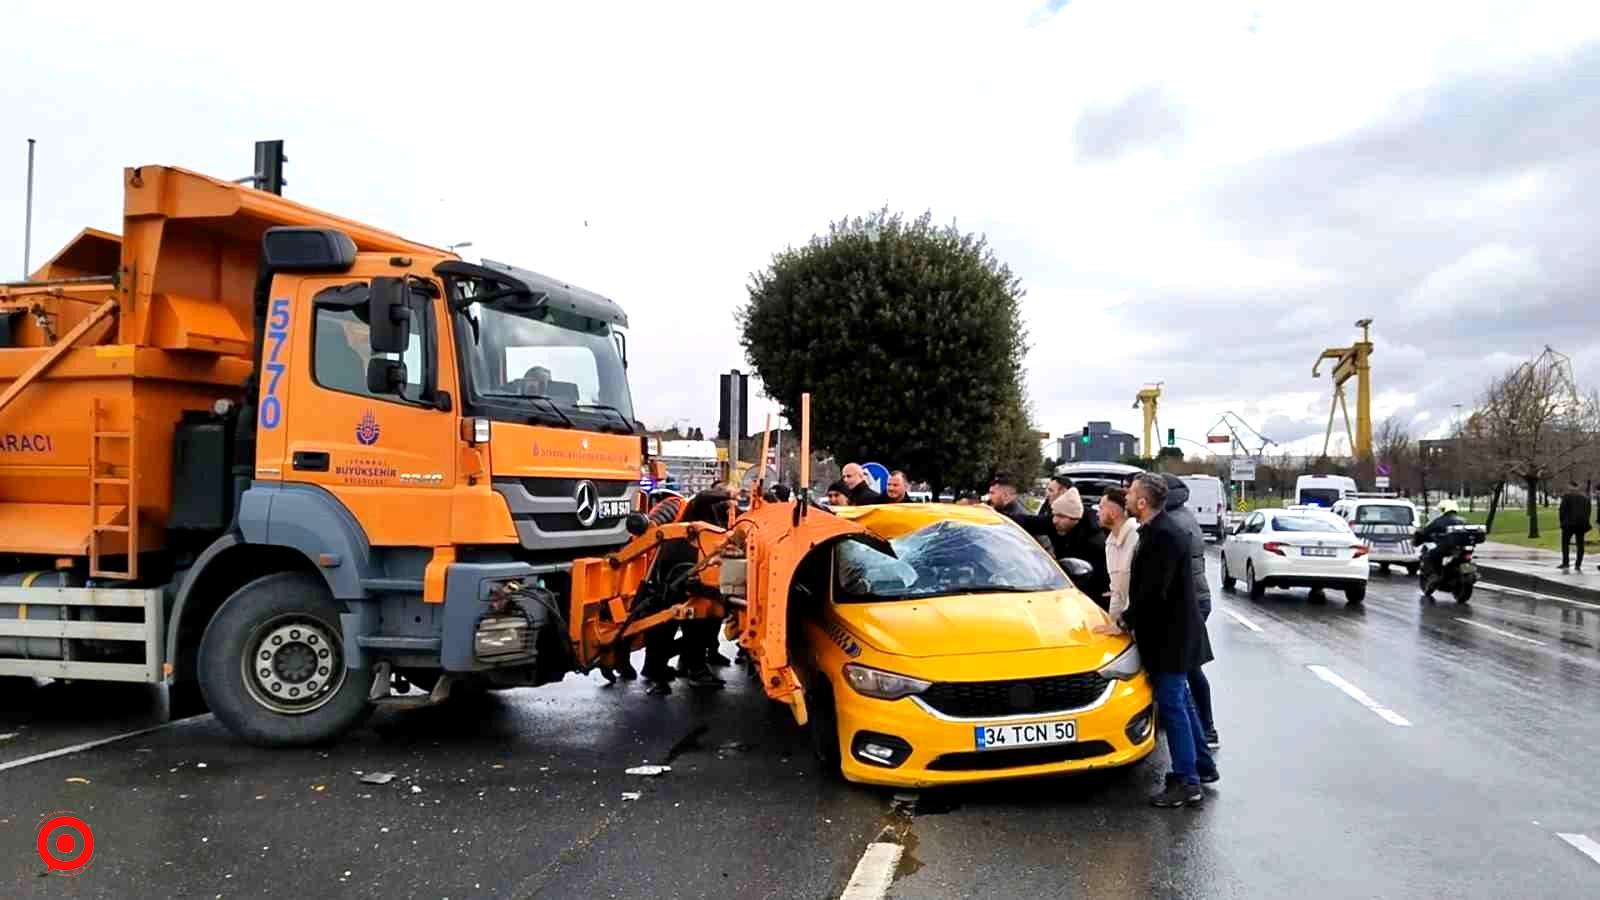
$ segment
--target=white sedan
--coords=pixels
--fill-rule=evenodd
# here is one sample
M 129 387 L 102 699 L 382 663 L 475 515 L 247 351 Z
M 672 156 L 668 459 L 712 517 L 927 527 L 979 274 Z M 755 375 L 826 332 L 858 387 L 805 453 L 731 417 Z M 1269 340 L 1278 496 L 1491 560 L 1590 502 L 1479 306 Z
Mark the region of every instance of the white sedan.
M 1227 536 L 1221 551 L 1223 589 L 1231 591 L 1242 577 L 1252 600 L 1262 601 L 1268 588 L 1304 587 L 1342 590 L 1349 604 L 1363 603 L 1369 575 L 1368 546 L 1358 538 L 1344 520 L 1324 510 L 1303 507 L 1254 511 Z

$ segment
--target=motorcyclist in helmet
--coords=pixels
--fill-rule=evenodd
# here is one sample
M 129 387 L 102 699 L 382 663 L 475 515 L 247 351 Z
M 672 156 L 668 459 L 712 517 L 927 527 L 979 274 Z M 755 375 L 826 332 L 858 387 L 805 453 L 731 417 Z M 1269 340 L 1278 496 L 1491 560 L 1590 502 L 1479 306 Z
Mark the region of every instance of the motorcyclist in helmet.
M 1421 542 L 1433 544 L 1425 561 L 1431 571 L 1437 572 L 1440 568 L 1444 550 L 1442 546 L 1443 539 L 1448 533 L 1448 529 L 1453 526 L 1466 524 L 1465 520 L 1460 516 L 1458 504 L 1453 500 L 1447 499 L 1440 502 L 1438 506 L 1439 515 L 1429 522 L 1420 532 Z

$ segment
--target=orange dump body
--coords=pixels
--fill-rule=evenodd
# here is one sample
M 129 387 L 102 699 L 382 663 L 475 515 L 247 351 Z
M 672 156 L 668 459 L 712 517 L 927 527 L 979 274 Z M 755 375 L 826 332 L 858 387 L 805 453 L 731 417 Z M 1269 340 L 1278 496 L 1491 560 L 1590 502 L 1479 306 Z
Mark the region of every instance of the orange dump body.
M 92 554 L 127 555 L 130 541 L 149 551 L 163 544 L 175 487 L 171 482 L 174 429 L 185 410 L 210 410 L 219 399 L 237 402 L 255 365 L 253 293 L 263 232 L 276 225 L 317 225 L 339 227 L 364 251 L 437 256 L 443 252 L 255 190 L 175 168 L 150 166 L 124 170 L 124 229 L 122 237 L 87 228 L 24 283 L 0 285 L 0 360 L 0 554 L 33 554 L 77 558 Z

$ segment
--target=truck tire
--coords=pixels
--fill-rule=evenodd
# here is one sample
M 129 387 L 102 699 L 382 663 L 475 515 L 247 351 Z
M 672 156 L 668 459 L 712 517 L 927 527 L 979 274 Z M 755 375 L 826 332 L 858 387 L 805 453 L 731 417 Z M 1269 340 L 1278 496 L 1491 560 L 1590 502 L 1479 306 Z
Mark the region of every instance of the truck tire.
M 290 572 L 264 576 L 241 587 L 223 605 L 204 631 L 199 654 L 200 685 L 209 708 L 233 733 L 248 743 L 268 747 L 302 746 L 332 741 L 364 719 L 373 710 L 368 698 L 372 677 L 371 670 L 346 670 L 338 605 L 323 580 L 311 574 Z

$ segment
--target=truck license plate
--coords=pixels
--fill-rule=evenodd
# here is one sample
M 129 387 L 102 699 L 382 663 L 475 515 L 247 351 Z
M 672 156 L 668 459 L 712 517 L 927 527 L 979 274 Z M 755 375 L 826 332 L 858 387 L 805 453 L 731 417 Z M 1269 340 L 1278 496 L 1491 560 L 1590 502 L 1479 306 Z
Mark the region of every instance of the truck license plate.
M 1074 720 L 1057 721 L 975 727 L 975 748 L 980 751 L 996 749 L 1069 743 L 1076 741 L 1076 724 Z
M 632 510 L 632 506 L 628 500 L 622 499 L 603 500 L 598 503 L 598 518 L 614 518 L 628 515 Z

